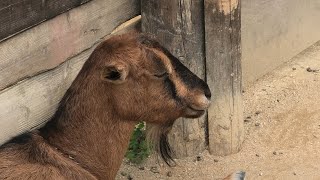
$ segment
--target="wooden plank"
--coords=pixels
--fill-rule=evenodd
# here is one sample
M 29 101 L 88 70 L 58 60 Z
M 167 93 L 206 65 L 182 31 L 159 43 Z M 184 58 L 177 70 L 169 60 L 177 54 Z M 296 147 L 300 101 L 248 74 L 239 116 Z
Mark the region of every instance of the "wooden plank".
M 154 0 L 142 0 L 142 31 L 155 35 L 162 44 L 167 48 L 189 68 L 201 78 L 205 79 L 204 45 L 203 6 L 203 1 L 181 0 L 164 0 L 160 1 Z M 181 119 L 176 122 L 169 136 L 170 143 L 173 147 L 176 157 L 191 156 L 202 152 L 206 146 L 205 130 L 206 124 L 205 117 L 194 120 L 186 119 Z
M 52 71 L 47 72 L 30 79 L 31 80 L 26 80 L 1 92 L 0 97 L 1 101 L 0 106 L 0 125 L 1 129 L 0 138 L 0 145 L 11 138 L 26 131 L 36 127 L 45 122 L 54 114 L 58 103 L 73 80 L 86 59 L 89 55 L 91 51 L 89 49 L 87 52 L 83 53 L 71 60 L 66 62 L 59 67 Z
M 21 80 L 47 70 L 52 69 L 66 60 L 89 48 L 100 40 L 104 36 L 109 33 L 120 24 L 133 17 L 140 14 L 140 1 L 136 0 L 120 0 L 116 1 L 108 0 L 95 0 L 77 8 L 71 10 L 22 33 L 0 43 L 0 90 L 5 88 Z
M 84 63 L 91 53 L 95 46 L 94 46 L 63 63 L 54 69 L 25 80 L 0 92 L 0 145 L 13 137 L 22 133 L 38 127 L 45 123 L 55 112 L 59 101 L 60 101 L 66 91 L 69 87 Z M 118 28 L 110 34 L 118 34 L 136 28 L 139 21 L 139 16 L 123 24 Z M 104 38 L 110 37 L 108 36 Z
M 75 7 L 79 6 L 91 0 L 5 0 L 0 3 L 0 25 L 1 23 L 0 30 L 0 41 L 10 36 L 22 31 L 26 29 L 34 26 L 44 21 L 52 18 Z
M 206 52 L 206 63 L 207 81 L 213 93 L 212 104 L 208 111 L 209 145 L 210 153 L 217 155 L 228 155 L 239 151 L 244 138 L 243 117 L 243 109 L 241 89 L 242 88 L 241 71 L 241 32 L 240 1 L 236 0 L 205 0 L 205 30 Z

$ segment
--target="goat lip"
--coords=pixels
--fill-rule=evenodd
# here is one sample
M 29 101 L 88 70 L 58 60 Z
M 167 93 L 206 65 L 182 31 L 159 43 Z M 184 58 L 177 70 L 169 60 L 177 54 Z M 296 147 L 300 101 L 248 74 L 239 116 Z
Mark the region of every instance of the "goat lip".
M 195 109 L 189 106 L 188 106 L 185 111 L 185 113 L 184 117 L 189 118 L 198 118 L 202 116 L 205 112 L 205 110 L 201 109 L 202 110 Z
M 204 107 L 197 107 L 190 105 L 189 106 L 188 104 L 187 109 L 190 109 L 194 111 L 204 111 L 208 108 Z

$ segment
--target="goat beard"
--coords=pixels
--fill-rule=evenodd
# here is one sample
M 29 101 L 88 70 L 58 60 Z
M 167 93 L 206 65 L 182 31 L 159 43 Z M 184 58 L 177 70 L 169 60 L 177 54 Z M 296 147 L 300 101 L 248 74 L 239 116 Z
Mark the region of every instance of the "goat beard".
M 168 140 L 168 134 L 172 128 L 173 122 L 172 123 L 162 124 L 164 125 L 154 124 L 148 124 L 147 127 L 147 140 L 150 144 L 151 142 L 151 147 L 158 153 L 167 165 L 171 167 L 176 165 L 176 164 L 172 156 L 174 154 L 173 153 Z

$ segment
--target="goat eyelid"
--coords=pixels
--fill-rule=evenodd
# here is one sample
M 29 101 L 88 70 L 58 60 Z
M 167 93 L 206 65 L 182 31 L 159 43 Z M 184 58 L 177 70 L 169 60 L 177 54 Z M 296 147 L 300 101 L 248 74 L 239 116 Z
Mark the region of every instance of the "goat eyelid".
M 167 72 L 162 73 L 164 74 L 154 74 L 155 77 L 160 78 L 164 78 L 169 76 L 169 73 Z

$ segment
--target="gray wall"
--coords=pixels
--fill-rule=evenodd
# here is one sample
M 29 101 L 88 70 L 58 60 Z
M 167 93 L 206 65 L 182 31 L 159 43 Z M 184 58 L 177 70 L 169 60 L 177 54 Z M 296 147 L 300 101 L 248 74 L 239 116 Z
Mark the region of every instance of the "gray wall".
M 242 61 L 244 85 L 246 86 L 258 78 L 264 75 L 283 63 L 289 60 L 303 50 L 320 40 L 320 0 L 242 0 Z

